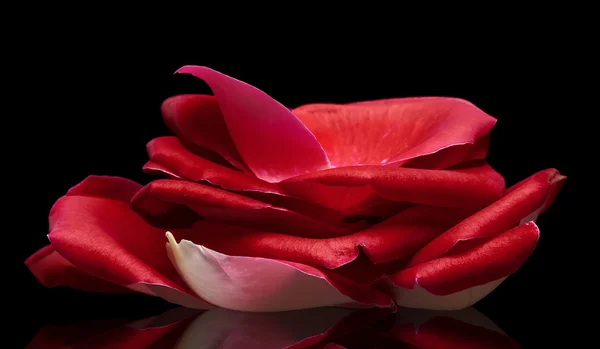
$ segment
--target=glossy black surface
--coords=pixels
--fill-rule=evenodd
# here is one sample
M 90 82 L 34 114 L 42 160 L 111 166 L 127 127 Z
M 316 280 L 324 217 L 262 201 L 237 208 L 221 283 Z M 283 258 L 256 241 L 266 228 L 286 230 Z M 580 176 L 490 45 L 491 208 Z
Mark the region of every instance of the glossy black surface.
M 107 295 L 83 293 L 65 289 L 46 289 L 38 284 L 22 263 L 25 258 L 47 243 L 47 215 L 52 203 L 69 188 L 91 173 L 123 176 L 144 183 L 152 177 L 142 174 L 141 167 L 146 160 L 145 144 L 153 137 L 168 134 L 158 108 L 165 97 L 181 92 L 207 92 L 206 86 L 189 79 L 173 77 L 173 72 L 183 64 L 206 65 L 261 88 L 285 105 L 291 107 L 310 102 L 343 102 L 418 95 L 445 95 L 468 99 L 499 120 L 494 130 L 488 161 L 511 184 L 539 170 L 554 166 L 569 178 L 556 202 L 538 221 L 542 234 L 537 249 L 523 267 L 491 294 L 475 306 L 524 348 L 537 348 L 549 343 L 570 343 L 566 312 L 571 308 L 567 293 L 573 289 L 571 277 L 581 241 L 565 236 L 577 230 L 579 203 L 575 194 L 582 188 L 578 178 L 581 172 L 577 140 L 570 140 L 577 133 L 573 107 L 565 80 L 569 76 L 557 61 L 551 75 L 537 63 L 540 59 L 551 60 L 544 50 L 491 60 L 483 54 L 455 60 L 443 56 L 429 56 L 430 61 L 390 56 L 390 52 L 376 52 L 364 59 L 341 49 L 333 56 L 315 52 L 255 56 L 252 51 L 215 55 L 206 46 L 202 51 L 190 52 L 182 46 L 162 43 L 142 45 L 133 41 L 89 40 L 85 44 L 68 37 L 42 37 L 38 40 L 54 43 L 52 53 L 40 49 L 26 58 L 35 68 L 23 72 L 24 86 L 21 104 L 22 138 L 10 148 L 18 152 L 14 171 L 24 181 L 14 205 L 25 215 L 26 230 L 21 223 L 20 242 L 10 248 L 10 256 L 17 266 L 16 279 L 10 280 L 18 285 L 19 327 L 23 332 L 20 342 L 26 345 L 46 324 L 71 325 L 85 320 L 138 319 L 156 315 L 172 307 L 160 300 L 141 295 Z M 44 57 L 44 66 L 35 66 L 38 56 Z

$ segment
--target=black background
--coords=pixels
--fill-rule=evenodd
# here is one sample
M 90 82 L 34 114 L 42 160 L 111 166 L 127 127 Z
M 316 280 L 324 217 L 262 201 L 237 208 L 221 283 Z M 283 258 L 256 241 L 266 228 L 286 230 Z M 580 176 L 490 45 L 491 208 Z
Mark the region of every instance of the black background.
M 294 47 L 272 54 L 249 48 L 241 48 L 227 52 L 196 43 L 183 45 L 157 40 L 143 45 L 132 38 L 118 42 L 96 38 L 80 42 L 75 37 L 58 39 L 51 37 L 41 46 L 32 48 L 26 68 L 20 67 L 19 99 L 20 130 L 10 148 L 25 184 L 19 187 L 21 225 L 19 243 L 12 244 L 10 254 L 14 259 L 21 307 L 27 315 L 19 323 L 24 330 L 23 344 L 45 323 L 73 323 L 80 319 L 120 317 L 141 318 L 171 307 L 162 301 L 142 295 L 103 295 L 77 292 L 62 288 L 44 289 L 21 262 L 47 243 L 47 216 L 53 202 L 89 174 L 118 175 L 146 184 L 152 177 L 142 173 L 141 168 L 147 159 L 145 144 L 154 137 L 170 134 L 162 121 L 159 108 L 165 97 L 184 92 L 209 92 L 203 83 L 190 77 L 172 76 L 175 70 L 185 64 L 205 65 L 258 87 L 288 107 L 315 102 L 345 102 L 396 97 L 429 95 L 462 97 L 469 100 L 497 119 L 488 160 L 510 185 L 540 170 L 553 167 L 569 177 L 556 203 L 537 220 L 542 233 L 537 249 L 521 269 L 475 306 L 526 348 L 538 347 L 563 337 L 566 312 L 571 306 L 564 298 L 572 283 L 569 279 L 580 240 L 564 238 L 566 234 L 575 234 L 570 223 L 578 218 L 575 196 L 580 186 L 575 134 L 577 116 L 571 98 L 573 82 L 572 65 L 554 55 L 554 50 L 544 47 L 501 49 L 458 56 L 462 48 L 445 48 L 421 58 L 416 50 L 375 49 L 371 47 L 333 46 L 326 52 L 318 48 Z

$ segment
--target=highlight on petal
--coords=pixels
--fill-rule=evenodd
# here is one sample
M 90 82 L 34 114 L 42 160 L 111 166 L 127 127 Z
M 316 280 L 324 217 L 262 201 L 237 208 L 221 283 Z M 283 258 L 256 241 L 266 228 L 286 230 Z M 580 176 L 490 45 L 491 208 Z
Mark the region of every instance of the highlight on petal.
M 284 179 L 298 175 L 325 169 L 330 167 L 329 161 L 321 145 L 315 137 L 297 117 L 288 109 L 257 88 L 206 67 L 196 66 L 185 66 L 178 69 L 176 73 L 190 74 L 205 81 L 212 90 L 230 136 L 243 161 L 257 177 L 268 182 L 278 182 Z
M 164 251 L 163 231 L 149 225 L 140 217 L 128 208 L 128 200 L 141 185 L 123 178 L 104 176 L 89 176 L 56 202 L 50 212 L 50 233 L 48 237 L 52 246 L 27 261 L 38 278 L 51 285 L 50 278 L 58 270 L 64 273 L 58 277 L 67 277 L 64 271 L 56 268 L 64 267 L 79 274 L 88 274 L 96 278 L 136 291 L 164 298 L 168 301 L 189 307 L 208 308 L 213 306 L 195 296 L 180 278 Z M 78 280 L 76 285 L 64 279 L 57 282 L 80 287 L 83 278 Z
M 486 137 L 497 121 L 472 104 L 462 99 L 441 97 L 419 97 L 378 100 L 346 104 L 311 104 L 298 107 L 292 111 L 316 137 L 323 147 L 333 167 L 341 167 L 359 165 L 372 165 L 401 164 L 408 160 L 432 154 L 447 148 L 469 144 L 486 144 L 477 142 L 481 138 Z M 484 157 L 487 150 L 486 146 L 478 152 L 472 152 Z
M 495 289 L 506 277 L 515 272 L 528 258 L 534 250 L 539 238 L 539 230 L 533 221 L 511 229 L 468 251 L 440 258 L 402 270 L 388 278 L 395 287 L 394 291 L 396 300 L 399 306 L 445 310 L 460 309 L 474 304 Z
M 332 274 L 306 265 L 265 258 L 229 256 L 196 244 L 184 239 L 177 243 L 172 233 L 167 233 L 169 256 L 182 277 L 194 292 L 212 304 L 228 309 L 244 311 L 281 311 L 357 303 L 381 307 L 394 307 L 393 301 L 388 296 L 378 291 Z

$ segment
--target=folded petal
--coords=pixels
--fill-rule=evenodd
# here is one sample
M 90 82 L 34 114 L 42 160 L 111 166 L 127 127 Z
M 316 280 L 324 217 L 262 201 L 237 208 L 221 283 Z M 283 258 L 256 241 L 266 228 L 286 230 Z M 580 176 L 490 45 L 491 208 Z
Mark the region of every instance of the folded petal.
M 234 144 L 244 162 L 253 173 L 259 178 L 269 182 L 276 182 L 290 177 L 323 169 L 329 168 L 330 164 L 323 149 L 315 137 L 291 111 L 270 97 L 262 91 L 250 85 L 205 67 L 195 66 L 184 66 L 176 72 L 190 74 L 205 81 L 213 91 L 225 125 Z
M 145 167 L 155 171 L 162 171 L 175 177 L 183 178 L 194 181 L 205 181 L 213 185 L 221 187 L 228 190 L 237 191 L 255 191 L 281 194 L 281 191 L 276 184 L 269 183 L 259 179 L 251 174 L 247 174 L 215 163 L 196 155 L 186 148 L 177 137 L 160 137 L 148 142 L 147 149 L 150 159 L 152 165 Z
M 242 311 L 281 311 L 357 303 L 380 307 L 394 307 L 393 301 L 385 294 L 336 275 L 302 264 L 264 258 L 229 256 L 195 244 L 188 240 L 181 240 L 178 244 L 172 234 L 167 233 L 169 254 L 176 268 L 190 287 L 202 298 L 220 307 Z
M 359 165 L 381 165 L 393 163 L 402 163 L 408 160 L 431 154 L 450 147 L 476 143 L 481 137 L 485 137 L 497 121 L 469 102 L 457 98 L 425 97 L 423 98 L 406 98 L 379 100 L 347 104 L 311 104 L 298 107 L 292 111 L 316 137 L 323 147 L 333 167 L 341 167 Z
M 49 288 L 60 286 L 64 286 L 79 290 L 91 292 L 120 293 L 127 293 L 132 291 L 126 288 L 95 277 L 79 269 L 72 264 L 55 251 L 52 245 L 47 245 L 35 253 L 26 260 L 25 264 L 41 284 Z
M 344 211 L 350 211 L 362 207 L 368 207 L 368 203 L 373 201 L 375 197 L 389 201 L 396 201 L 447 207 L 481 207 L 491 203 L 502 197 L 505 186 L 503 178 L 486 163 L 482 161 L 476 161 L 452 169 L 440 170 L 419 169 L 398 167 L 360 166 L 331 169 L 292 178 L 280 183 L 285 190 L 308 201 L 316 202 L 324 206 Z
M 193 182 L 165 179 L 153 181 L 138 192 L 132 200 L 131 207 L 151 222 L 162 221 L 161 226 L 183 227 L 182 223 L 189 227 L 191 223 L 202 218 L 208 220 L 233 224 L 272 231 L 284 232 L 288 234 L 315 237 L 327 237 L 344 235 L 350 232 L 351 226 L 339 227 L 322 222 L 296 212 L 292 211 L 244 196 L 216 188 Z M 197 218 L 184 216 L 187 209 L 197 213 Z
M 474 244 L 497 235 L 518 224 L 533 220 L 544 210 L 549 206 L 556 196 L 566 177 L 561 175 L 556 169 L 548 169 L 535 174 L 508 189 L 504 197 L 466 219 L 432 241 L 412 257 L 410 265 L 414 265 L 435 259 L 445 254 L 467 249 Z
M 91 176 L 75 187 L 55 203 L 50 214 L 50 232 L 48 236 L 53 247 L 59 254 L 79 269 L 96 277 L 134 290 L 158 296 L 175 303 L 192 307 L 210 307 L 210 305 L 194 296 L 176 272 L 164 251 L 163 231 L 149 225 L 140 217 L 128 208 L 127 197 L 140 188 L 139 184 L 121 178 Z
M 516 271 L 528 258 L 534 250 L 539 238 L 539 231 L 534 222 L 528 222 L 507 231 L 472 249 L 462 253 L 440 258 L 408 268 L 389 276 L 389 280 L 396 286 L 394 290 L 397 303 L 401 306 L 434 309 L 460 309 L 471 305 L 487 295 L 507 277 Z
M 465 210 L 423 206 L 418 206 L 406 210 L 396 216 L 362 231 L 330 239 L 301 237 L 206 221 L 199 221 L 194 226 L 191 240 L 206 247 L 229 255 L 268 258 L 300 263 L 319 268 L 335 269 L 355 260 L 361 251 L 367 256 L 370 263 L 381 264 L 408 257 L 437 236 L 471 213 Z
M 247 169 L 230 135 L 215 96 L 207 95 L 187 94 L 170 97 L 161 104 L 161 111 L 166 124 L 169 128 L 174 133 L 187 144 L 200 146 L 215 152 L 238 168 L 243 169 Z

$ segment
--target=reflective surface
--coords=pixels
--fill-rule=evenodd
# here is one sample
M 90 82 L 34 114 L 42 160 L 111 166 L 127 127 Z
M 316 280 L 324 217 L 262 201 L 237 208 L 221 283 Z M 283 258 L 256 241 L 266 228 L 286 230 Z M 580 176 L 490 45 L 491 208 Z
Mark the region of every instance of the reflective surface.
M 278 313 L 248 313 L 217 309 L 200 312 L 183 308 L 175 308 L 158 315 L 135 321 L 125 320 L 88 321 L 66 325 L 46 325 L 39 330 L 26 348 L 30 349 L 87 348 L 147 348 L 208 349 L 253 348 L 270 349 L 293 348 L 424 348 L 521 348 L 520 344 L 505 333 L 485 315 L 473 308 L 450 312 L 438 312 L 401 308 L 396 314 L 377 309 L 357 310 L 337 308 L 324 308 Z

